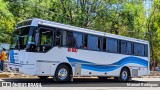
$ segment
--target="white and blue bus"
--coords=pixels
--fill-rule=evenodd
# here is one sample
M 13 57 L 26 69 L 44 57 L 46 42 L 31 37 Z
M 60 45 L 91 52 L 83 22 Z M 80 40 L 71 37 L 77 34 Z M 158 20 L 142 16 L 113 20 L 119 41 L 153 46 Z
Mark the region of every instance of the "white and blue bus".
M 16 28 L 13 32 L 12 39 L 10 54 L 10 58 L 9 62 L 10 68 L 24 74 L 32 75 L 40 77 L 42 79 L 48 78 L 49 76 L 53 77 L 55 81 L 60 82 L 72 81 L 74 76 L 96 76 L 101 79 L 109 77 L 114 77 L 121 81 L 128 81 L 133 77 L 137 77 L 150 74 L 149 66 L 150 58 L 149 43 L 148 41 L 117 35 L 107 33 L 78 27 L 67 25 L 35 18 L 33 19 L 26 20 L 17 24 Z

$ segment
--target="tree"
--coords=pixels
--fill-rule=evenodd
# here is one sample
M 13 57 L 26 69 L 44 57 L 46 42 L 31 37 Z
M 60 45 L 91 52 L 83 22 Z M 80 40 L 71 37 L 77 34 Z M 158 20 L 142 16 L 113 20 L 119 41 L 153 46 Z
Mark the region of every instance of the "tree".
M 13 29 L 15 23 L 14 22 L 13 15 L 9 12 L 7 7 L 7 3 L 6 3 L 2 0 L 0 0 L 1 5 L 0 6 L 0 42 L 3 43 L 10 43 L 11 33 Z
M 148 20 L 147 27 L 148 25 L 147 29 L 148 27 L 148 32 L 151 32 L 148 34 L 150 34 L 149 38 L 152 40 L 150 41 L 151 47 L 151 66 L 152 70 L 154 70 L 156 62 L 159 62 L 160 60 L 160 41 L 159 43 L 160 39 L 160 1 L 158 0 L 154 0 L 151 11 L 150 16 L 149 15 L 147 22 Z

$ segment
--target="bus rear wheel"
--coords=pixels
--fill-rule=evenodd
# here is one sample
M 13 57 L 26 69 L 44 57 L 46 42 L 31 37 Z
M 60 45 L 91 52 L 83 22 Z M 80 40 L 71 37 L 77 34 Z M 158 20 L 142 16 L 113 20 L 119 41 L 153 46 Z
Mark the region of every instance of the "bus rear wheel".
M 121 72 L 120 73 L 119 81 L 128 81 L 130 78 L 129 72 L 127 68 L 122 68 Z
M 71 72 L 68 66 L 64 64 L 63 64 L 59 66 L 58 66 L 55 73 L 54 77 L 55 81 L 60 82 L 66 82 L 70 81 L 71 76 L 70 78 L 70 76 Z

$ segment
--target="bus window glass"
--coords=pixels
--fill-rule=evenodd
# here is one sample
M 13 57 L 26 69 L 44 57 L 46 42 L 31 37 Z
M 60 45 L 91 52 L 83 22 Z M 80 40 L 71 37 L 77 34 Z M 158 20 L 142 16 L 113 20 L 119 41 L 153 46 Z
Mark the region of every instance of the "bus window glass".
M 67 31 L 63 31 L 63 36 L 62 43 L 63 41 L 63 46 L 66 46 L 66 43 Z
M 138 44 L 136 43 L 134 43 L 134 55 L 138 55 Z
M 76 32 L 74 32 L 73 35 L 75 39 L 76 43 L 75 47 L 76 45 L 76 48 L 81 48 L 82 46 L 82 41 L 83 41 L 82 37 L 82 33 Z
M 61 30 L 57 29 L 56 31 L 55 38 L 55 46 L 60 46 L 61 42 Z
M 131 56 L 132 52 L 132 43 L 131 42 L 127 42 L 127 54 L 130 54 Z
M 98 37 L 94 35 L 88 35 L 88 49 L 94 50 L 98 50 Z
M 145 56 L 145 48 L 144 44 L 140 44 L 141 52 L 140 50 L 141 56 Z
M 11 39 L 15 41 L 12 41 L 12 45 L 10 46 L 14 46 L 12 47 L 18 49 L 19 46 L 19 49 L 23 49 L 27 47 L 26 46 L 28 42 L 28 40 L 27 42 L 30 30 L 31 27 L 23 27 L 25 28 L 16 29 L 13 33 L 13 39 Z M 13 44 L 13 42 L 14 42 L 14 43 Z
M 71 47 L 76 47 L 76 39 L 74 37 L 73 32 L 69 31 L 67 31 L 66 44 L 66 46 Z
M 145 45 L 145 55 L 147 58 L 148 54 L 148 45 Z
M 127 42 L 122 40 L 121 43 L 120 47 L 121 45 L 121 54 L 126 54 L 127 52 L 127 47 L 126 49 L 127 43 Z
M 88 40 L 88 36 L 89 35 L 85 34 L 83 36 L 83 47 L 81 48 L 86 49 L 87 49 L 87 48 L 88 44 L 87 46 L 88 42 L 87 44 Z
M 111 38 L 107 38 L 106 41 L 106 46 L 107 50 L 106 48 L 107 52 L 117 53 L 118 49 L 117 51 L 118 43 L 119 42 L 115 39 Z
M 44 52 L 49 50 L 50 49 L 51 49 L 53 42 L 52 43 L 53 37 L 52 39 L 53 33 L 53 31 L 46 29 L 41 29 L 40 32 L 40 40 L 39 47 L 39 51 Z
M 140 56 L 144 56 L 144 45 L 143 44 L 135 43 L 134 46 L 134 54 Z

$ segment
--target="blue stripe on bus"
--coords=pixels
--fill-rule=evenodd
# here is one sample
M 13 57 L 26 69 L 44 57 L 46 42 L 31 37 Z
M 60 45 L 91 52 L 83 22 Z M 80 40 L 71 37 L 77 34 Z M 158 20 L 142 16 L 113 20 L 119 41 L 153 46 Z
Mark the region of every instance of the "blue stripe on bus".
M 127 57 L 120 60 L 112 64 L 106 65 L 97 65 L 94 63 L 83 60 L 75 59 L 76 58 L 67 57 L 68 61 L 72 64 L 73 67 L 75 67 L 75 63 L 81 63 L 82 64 L 82 68 L 85 69 L 96 71 L 103 72 L 107 72 L 115 70 L 125 65 L 125 64 L 132 63 L 138 64 L 144 66 L 144 67 L 148 67 L 148 61 L 145 60 L 140 58 L 134 57 Z
M 82 68 L 85 69 L 96 71 L 101 72 L 107 72 L 115 70 L 119 68 L 121 66 L 116 66 L 102 65 L 92 65 L 86 64 L 82 64 Z
M 10 63 L 14 63 L 15 62 L 14 57 L 14 51 L 12 50 L 11 49 L 9 53 L 10 59 Z
M 71 63 L 77 63 L 75 62 L 82 63 L 88 63 L 92 64 L 92 62 L 90 62 L 86 61 L 73 58 L 67 57 L 68 61 Z

